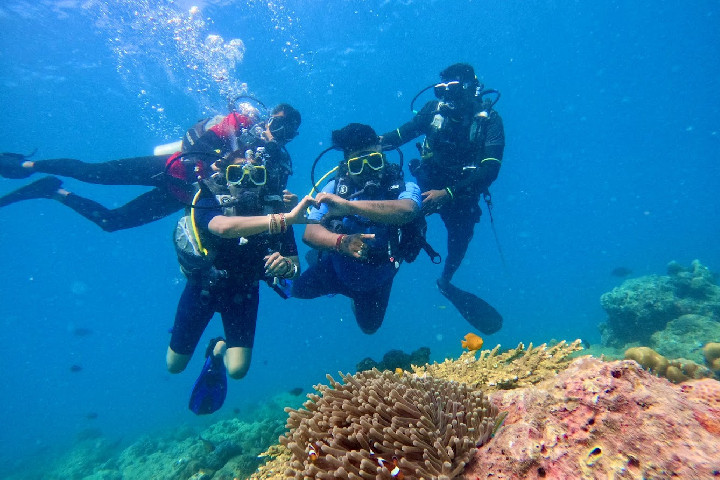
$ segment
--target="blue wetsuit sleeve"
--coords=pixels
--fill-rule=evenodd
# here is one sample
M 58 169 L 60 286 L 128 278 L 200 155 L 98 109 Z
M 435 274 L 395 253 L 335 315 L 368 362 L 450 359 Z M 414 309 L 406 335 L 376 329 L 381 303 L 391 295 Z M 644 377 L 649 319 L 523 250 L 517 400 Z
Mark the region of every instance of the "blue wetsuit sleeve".
M 422 199 L 421 190 L 418 185 L 412 182 L 405 182 L 405 190 L 399 194 L 398 198 L 399 200 L 406 199 L 410 199 L 414 201 L 418 207 L 418 208 L 422 208 Z
M 195 223 L 197 228 L 201 231 L 209 233 L 208 225 L 213 218 L 222 214 L 222 210 L 215 198 L 206 197 L 198 200 L 195 211 Z M 218 208 L 211 208 L 216 207 Z
M 308 220 L 319 221 L 327 214 L 328 208 L 326 204 L 321 204 L 320 208 L 312 207 L 308 216 Z M 327 193 L 334 193 L 335 187 L 335 180 L 331 180 L 322 190 L 322 192 Z

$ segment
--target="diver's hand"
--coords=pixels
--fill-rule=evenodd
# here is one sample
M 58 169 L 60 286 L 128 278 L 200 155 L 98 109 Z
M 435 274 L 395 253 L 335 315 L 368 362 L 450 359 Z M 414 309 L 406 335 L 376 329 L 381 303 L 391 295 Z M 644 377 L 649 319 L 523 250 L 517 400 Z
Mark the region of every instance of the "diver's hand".
M 450 200 L 450 196 L 446 189 L 440 190 L 430 190 L 422 193 L 423 200 L 422 201 L 422 211 L 425 213 L 432 213 L 438 210 Z
M 294 263 L 288 258 L 283 256 L 278 252 L 274 252 L 264 258 L 265 262 L 265 276 L 272 277 L 288 278 L 292 275 L 294 268 Z
M 318 205 L 323 204 L 327 205 L 328 211 L 326 215 L 328 218 L 337 217 L 342 217 L 350 214 L 350 201 L 332 193 L 320 192 L 315 199 Z
M 369 247 L 366 242 L 375 239 L 375 234 L 352 234 L 350 235 L 346 235 L 341 243 L 340 248 L 341 252 L 356 259 L 365 260 L 367 257 Z
M 301 224 L 318 223 L 318 221 L 309 220 L 306 216 L 306 212 L 309 207 L 316 207 L 317 205 L 316 201 L 310 196 L 306 195 L 301 201 L 297 203 L 291 211 L 284 216 L 289 225 L 296 224 Z
M 283 198 L 284 206 L 286 211 L 291 211 L 298 203 L 298 196 L 286 189 L 283 192 Z

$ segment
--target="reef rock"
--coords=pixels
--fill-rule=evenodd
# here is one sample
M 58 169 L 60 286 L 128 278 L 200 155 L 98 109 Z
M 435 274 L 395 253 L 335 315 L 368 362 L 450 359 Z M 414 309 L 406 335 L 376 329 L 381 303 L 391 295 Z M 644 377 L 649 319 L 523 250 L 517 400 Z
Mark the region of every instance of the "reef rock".
M 490 400 L 499 410 L 508 414 L 504 424 L 490 442 L 477 450 L 463 477 L 468 480 L 479 478 L 506 479 L 579 478 L 668 479 L 672 478 L 707 479 L 720 477 L 720 398 L 720 381 L 706 379 L 683 385 L 674 385 L 643 370 L 633 361 L 604 362 L 592 357 L 582 357 L 572 362 L 569 367 L 556 376 L 530 387 L 492 393 Z
M 686 314 L 695 314 L 709 317 L 715 320 L 720 319 L 720 288 L 715 282 L 715 275 L 695 259 L 687 269 L 676 262 L 671 262 L 667 268 L 668 276 L 653 275 L 627 280 L 620 286 L 602 295 L 600 301 L 608 316 L 607 322 L 601 326 L 603 342 L 607 346 L 622 347 L 633 342 L 648 344 L 653 333 L 664 329 L 671 320 Z
M 720 322 L 716 321 L 709 317 L 695 314 L 686 314 L 670 321 L 664 330 L 653 333 L 651 337 L 650 346 L 659 353 L 669 358 L 685 358 L 700 364 L 704 362 L 703 347 L 710 340 L 720 340 Z

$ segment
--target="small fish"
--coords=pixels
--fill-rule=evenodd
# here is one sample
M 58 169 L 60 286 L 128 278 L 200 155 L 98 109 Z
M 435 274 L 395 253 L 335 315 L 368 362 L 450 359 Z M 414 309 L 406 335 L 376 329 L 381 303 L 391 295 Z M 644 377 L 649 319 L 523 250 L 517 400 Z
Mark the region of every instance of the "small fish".
M 71 330 L 71 331 L 75 336 L 82 337 L 88 336 L 92 334 L 93 332 L 91 329 L 83 327 L 76 327 Z
M 293 396 L 299 396 L 305 390 L 301 387 L 296 387 L 288 391 Z
M 321 451 L 319 443 L 318 444 L 310 443 L 308 447 L 308 460 L 313 463 L 317 460 L 321 452 Z
M 469 333 L 465 335 L 464 340 L 461 340 L 461 344 L 462 348 L 466 348 L 470 351 L 475 351 L 481 349 L 484 343 L 482 338 L 477 335 L 473 333 Z
M 391 476 L 399 480 L 404 480 L 404 475 L 398 465 L 398 460 L 396 456 L 392 456 L 392 462 L 379 457 L 376 457 L 378 465 L 381 467 L 385 467 L 390 473 Z M 375 451 L 374 453 L 371 449 L 370 454 L 375 457 Z
M 621 266 L 616 268 L 611 271 L 611 275 L 616 277 L 623 278 L 633 273 L 631 269 Z
M 206 439 L 199 435 L 200 436 L 198 436 L 201 441 L 206 452 L 207 453 L 213 452 L 216 448 L 216 445 L 212 442 Z
M 83 370 L 83 368 L 82 366 L 77 364 L 73 364 L 72 366 L 71 364 L 70 371 L 74 373 L 75 373 L 79 372 Z
M 97 419 L 98 417 L 98 413 L 94 412 L 90 412 L 86 414 L 86 419 L 91 420 Z

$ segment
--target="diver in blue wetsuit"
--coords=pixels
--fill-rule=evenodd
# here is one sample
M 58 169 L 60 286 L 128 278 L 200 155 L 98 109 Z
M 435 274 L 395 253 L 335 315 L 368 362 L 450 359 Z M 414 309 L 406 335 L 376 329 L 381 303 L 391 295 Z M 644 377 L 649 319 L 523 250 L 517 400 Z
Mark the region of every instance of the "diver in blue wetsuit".
M 215 172 L 209 179 L 200 182 L 201 188 L 194 200 L 190 214 L 178 223 L 175 240 L 181 266 L 188 279 L 178 305 L 167 356 L 167 368 L 172 373 L 179 373 L 185 369 L 206 327 L 215 313 L 220 313 L 226 337 L 213 339 L 207 349 L 205 366 L 191 396 L 190 407 L 197 414 L 211 413 L 221 407 L 226 391 L 225 367 L 230 378 L 240 379 L 245 376 L 250 366 L 259 302 L 259 281 L 272 278 L 289 279 L 299 275 L 299 265 L 292 224 L 308 223 L 303 212 L 315 202 L 307 196 L 288 213 L 284 213 L 286 202 L 296 203 L 296 198 L 284 190 L 287 178 L 281 165 L 274 165 L 275 157 L 267 155 L 264 144 L 259 142 L 235 151 L 228 159 L 215 162 L 212 167 Z
M 354 123 L 332 133 L 332 147 L 343 151 L 344 157 L 339 166 L 336 178 L 328 183 L 314 200 L 320 206 L 311 210 L 308 219 L 321 222 L 306 226 L 303 241 L 319 251 L 318 260 L 293 282 L 292 295 L 297 298 L 314 298 L 329 294 L 341 294 L 350 298 L 357 323 L 365 334 L 373 334 L 380 326 L 384 318 L 394 277 L 401 259 L 397 258 L 399 226 L 412 221 L 420 211 L 421 200 L 419 186 L 404 181 L 398 165 L 388 164 L 377 134 L 370 126 Z

